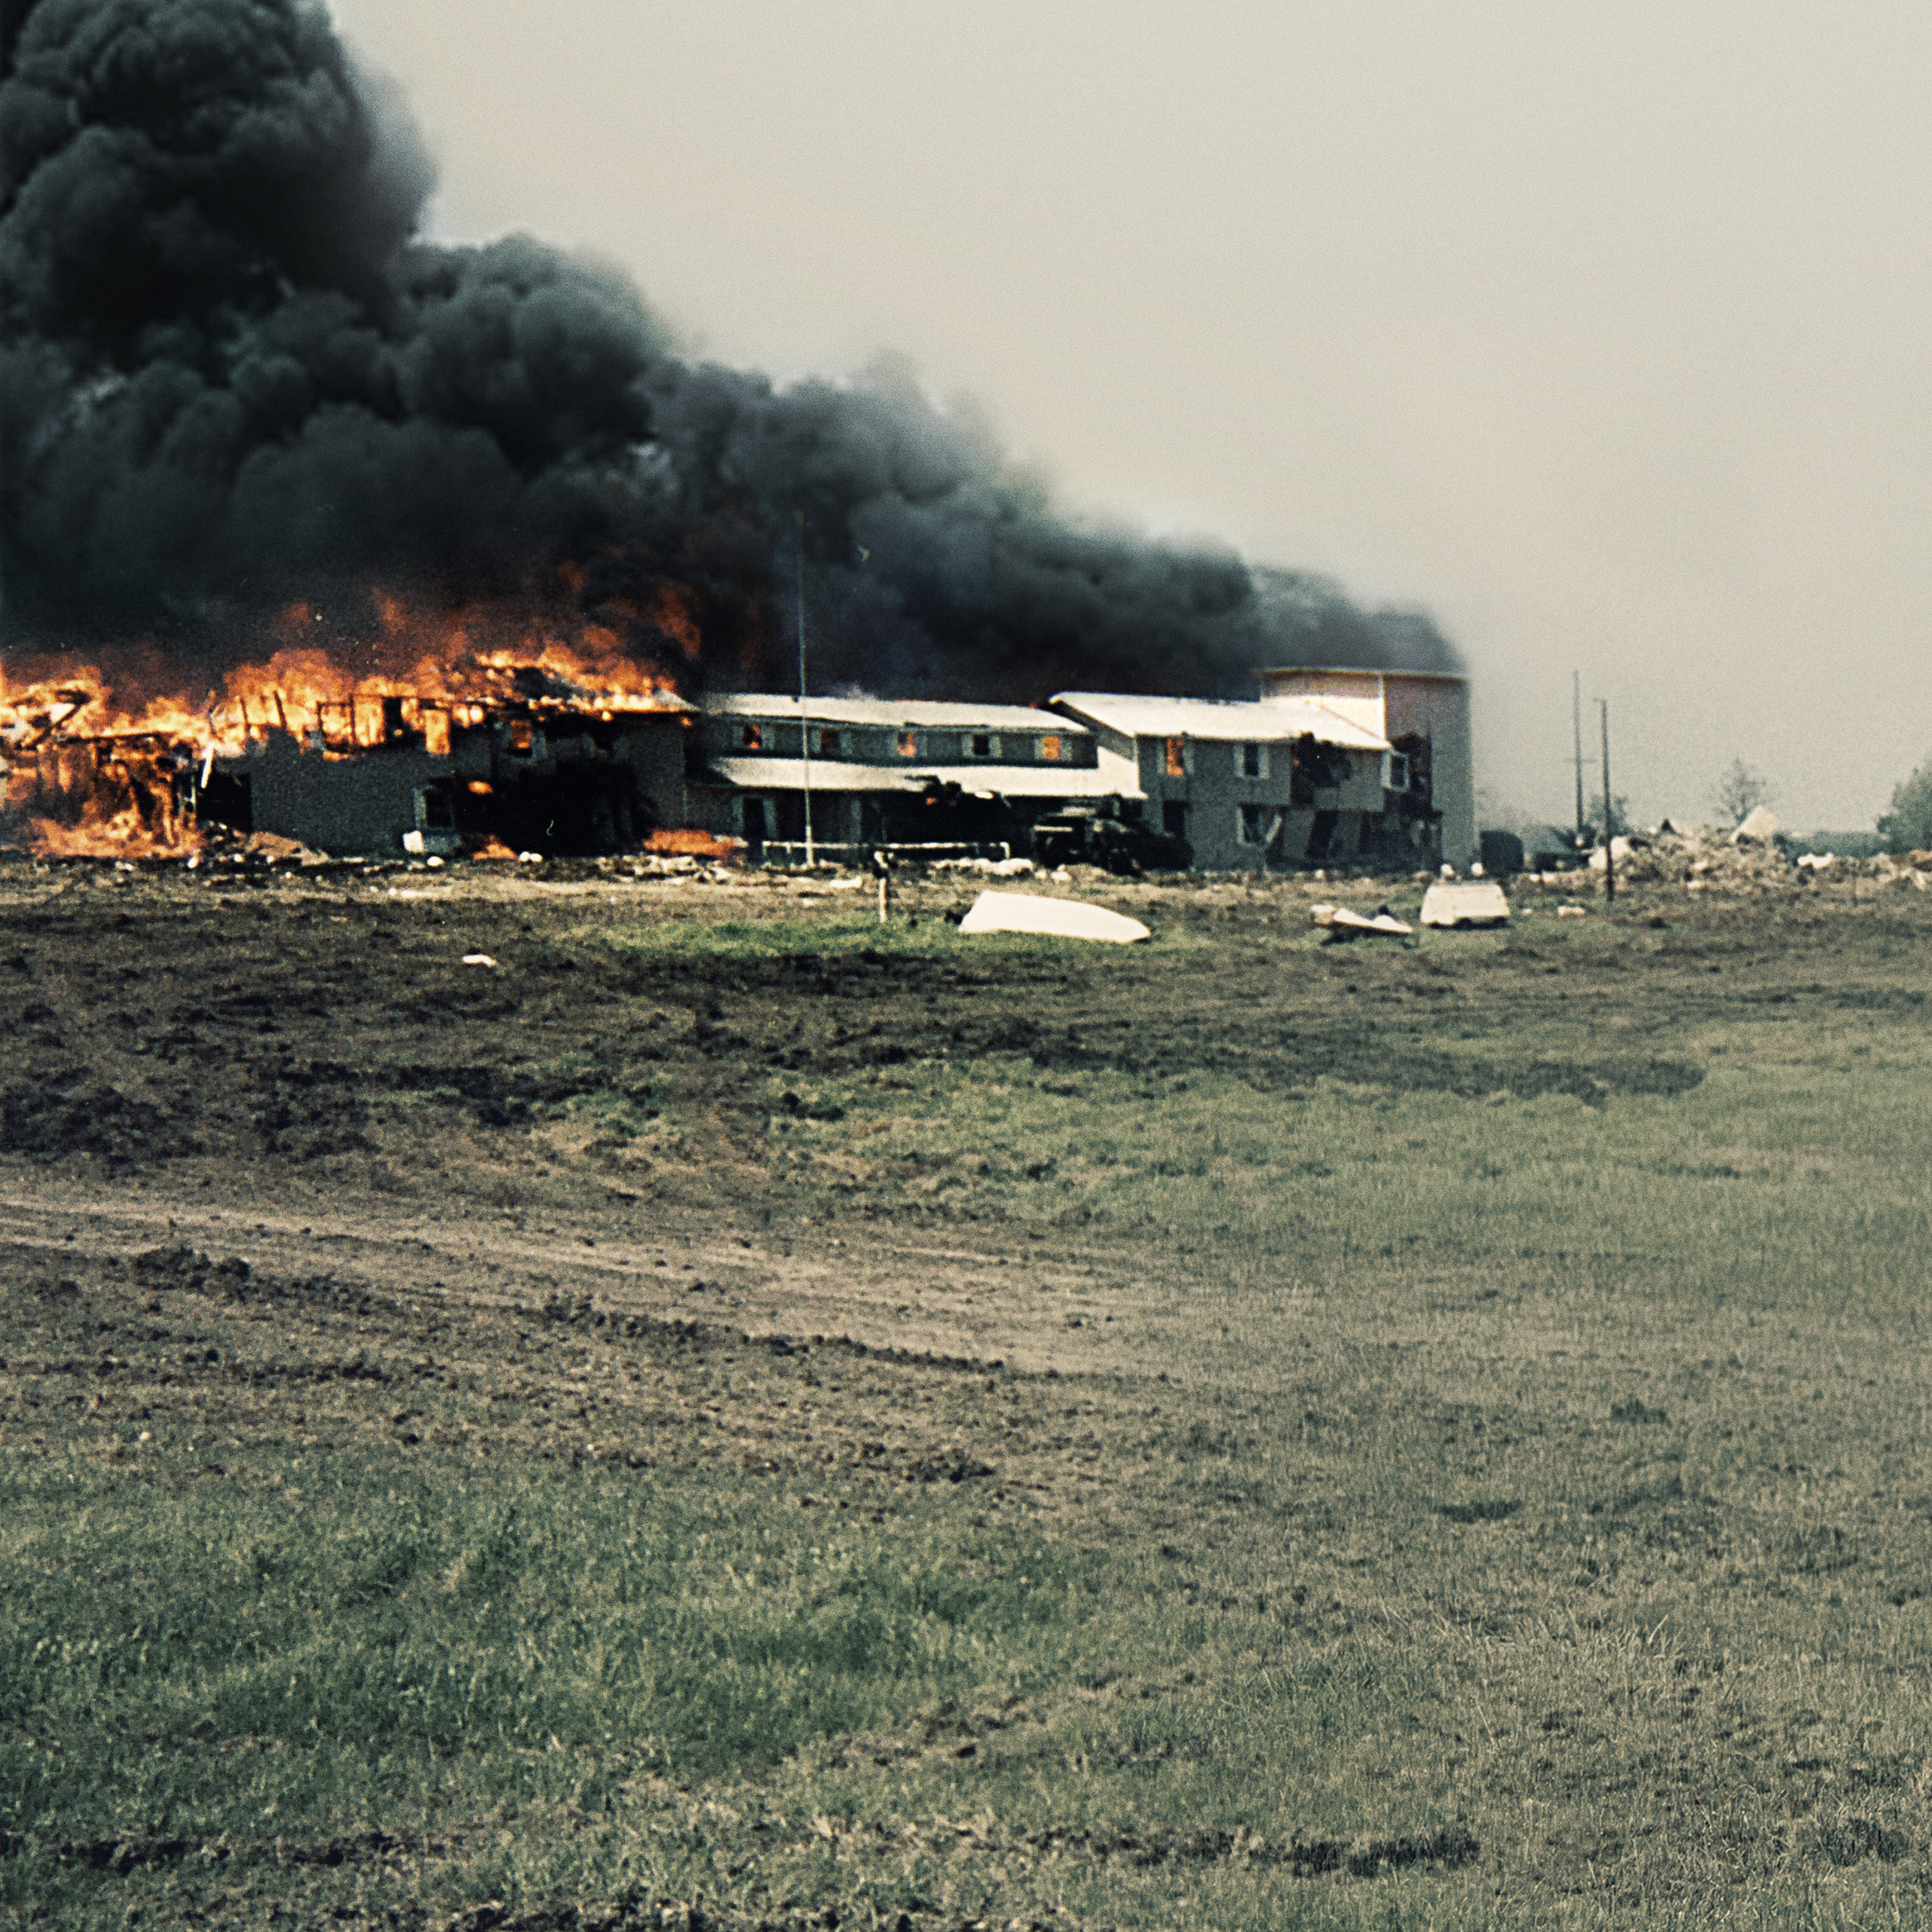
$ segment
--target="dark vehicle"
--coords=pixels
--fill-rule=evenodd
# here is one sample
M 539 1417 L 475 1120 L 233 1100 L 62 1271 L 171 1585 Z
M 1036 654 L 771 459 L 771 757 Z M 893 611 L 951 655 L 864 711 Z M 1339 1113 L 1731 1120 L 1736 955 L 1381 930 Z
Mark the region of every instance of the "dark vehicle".
M 1072 807 L 1035 823 L 1032 829 L 1032 855 L 1036 864 L 1045 866 L 1078 863 L 1094 865 L 1118 875 L 1130 875 L 1144 871 L 1185 871 L 1192 866 L 1192 848 L 1184 838 L 1151 830 L 1138 821 L 1121 815 L 1118 800 L 1104 800 L 1090 806 Z

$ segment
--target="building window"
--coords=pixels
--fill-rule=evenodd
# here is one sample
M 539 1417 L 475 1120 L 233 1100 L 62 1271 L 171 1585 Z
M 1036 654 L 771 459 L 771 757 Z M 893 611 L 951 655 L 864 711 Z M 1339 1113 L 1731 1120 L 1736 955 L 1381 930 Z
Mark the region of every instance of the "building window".
M 1168 737 L 1165 742 L 1165 758 L 1164 768 L 1166 776 L 1184 777 L 1186 772 L 1186 741 L 1184 736 Z
M 1168 800 L 1162 805 L 1162 831 L 1168 836 L 1185 838 L 1187 831 L 1187 806 L 1184 802 Z
M 1249 779 L 1263 779 L 1268 776 L 1268 748 L 1262 743 L 1245 742 L 1236 746 L 1236 766 L 1238 776 Z
M 1255 845 L 1265 843 L 1268 835 L 1268 808 L 1260 804 L 1244 803 L 1238 807 L 1237 838 L 1239 843 L 1246 845 Z
M 509 722 L 507 729 L 507 749 L 512 755 L 527 758 L 535 755 L 534 731 L 531 722 L 526 719 L 514 719 Z
M 915 758 L 918 756 L 919 742 L 916 732 L 904 731 L 898 734 L 896 742 L 898 755 L 903 758 Z
M 1058 762 L 1062 758 L 1062 740 L 1059 736 L 1049 734 L 1043 736 L 1039 740 L 1039 758 L 1043 762 Z
M 1393 751 L 1383 754 L 1382 788 L 1389 792 L 1406 793 L 1411 789 L 1411 774 L 1409 761 L 1406 754 Z
M 754 752 L 762 748 L 763 742 L 761 728 L 758 724 L 747 724 L 741 728 L 741 744 L 744 749 Z
M 965 742 L 968 757 L 974 759 L 989 759 L 998 756 L 998 740 L 995 735 L 986 734 L 968 734 Z
M 836 730 L 820 730 L 818 734 L 817 749 L 822 756 L 836 757 L 840 754 L 841 734 Z

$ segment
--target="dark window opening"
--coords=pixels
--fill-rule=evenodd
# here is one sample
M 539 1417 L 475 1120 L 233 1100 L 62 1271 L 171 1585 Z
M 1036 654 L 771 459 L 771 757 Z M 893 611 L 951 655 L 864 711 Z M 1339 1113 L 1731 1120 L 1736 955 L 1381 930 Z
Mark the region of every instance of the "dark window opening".
M 1293 804 L 1303 806 L 1314 805 L 1317 790 L 1334 789 L 1345 783 L 1348 772 L 1347 754 L 1340 748 L 1324 744 L 1310 734 L 1296 740 L 1291 749 L 1291 799 Z

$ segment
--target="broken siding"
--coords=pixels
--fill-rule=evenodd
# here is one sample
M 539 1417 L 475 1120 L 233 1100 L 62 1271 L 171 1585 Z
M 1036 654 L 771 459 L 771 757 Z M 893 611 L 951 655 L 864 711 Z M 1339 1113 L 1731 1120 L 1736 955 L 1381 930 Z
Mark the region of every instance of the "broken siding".
M 419 740 L 406 739 L 336 756 L 277 730 L 253 743 L 247 758 L 223 761 L 224 771 L 248 782 L 250 828 L 278 833 L 335 854 L 392 854 L 403 850 L 403 835 L 419 826 L 418 794 L 428 789 L 456 830 L 478 844 L 493 838 L 521 849 L 581 852 L 618 850 L 641 842 L 656 828 L 686 822 L 682 715 L 668 711 L 620 713 L 614 719 L 553 713 L 541 719 L 502 718 L 452 732 L 447 754 L 428 752 Z

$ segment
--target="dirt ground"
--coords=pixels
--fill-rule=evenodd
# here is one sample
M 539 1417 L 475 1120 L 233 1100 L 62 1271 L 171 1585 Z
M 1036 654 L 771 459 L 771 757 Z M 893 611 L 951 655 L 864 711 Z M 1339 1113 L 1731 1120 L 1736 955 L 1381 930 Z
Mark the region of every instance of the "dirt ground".
M 1558 1690 L 1522 1693 L 1520 1737 L 1502 1711 L 1495 1646 L 1560 1599 L 1579 1669 L 1600 1648 L 1631 1685 L 1654 1660 L 1612 1647 L 1614 1589 L 1639 1613 L 1655 1591 L 1816 1593 L 1835 1617 L 1856 1548 L 1877 1616 L 1916 1614 L 1923 1525 L 1840 1498 L 1827 1561 L 1784 1525 L 1772 1490 L 1694 1496 L 1637 1443 L 1665 1420 L 1662 1377 L 1694 1372 L 1707 1434 L 1786 1430 L 1792 1470 L 1874 1480 L 1804 1400 L 1815 1340 L 1793 1321 L 1787 1361 L 1730 1310 L 1690 1340 L 1634 1308 L 1658 1400 L 1610 1400 L 1576 1313 L 1529 1250 L 1490 1282 L 1421 1291 L 1385 1342 L 1375 1308 L 1273 1307 L 1266 1360 L 1246 1337 L 1175 1346 L 1239 1259 L 1177 1227 L 1111 1230 L 1083 1209 L 1019 1216 L 984 1194 L 933 1192 L 916 1159 L 880 1156 L 861 1186 L 801 1186 L 773 1122 L 812 1114 L 819 1085 L 935 1061 L 1017 1055 L 1042 1091 L 1098 1072 L 1158 1090 L 1210 1073 L 1264 1095 L 1360 1081 L 1388 1095 L 1567 1097 L 1592 1109 L 1694 1093 L 1708 1074 L 1700 1028 L 1762 1019 L 1918 1024 L 1927 997 L 1924 922 L 1865 905 L 1858 944 L 1825 896 L 1712 902 L 1642 892 L 1559 922 L 1558 892 L 1520 893 L 1514 932 L 1388 950 L 1309 944 L 1316 882 L 1081 882 L 1084 892 L 1148 921 L 1162 944 L 1131 951 L 626 949 L 600 930 L 848 920 L 863 898 L 804 880 L 642 880 L 590 866 L 530 872 L 112 868 L 0 866 L 0 1288 L 8 1308 L 0 1442 L 125 1458 L 157 1436 L 218 1482 L 236 1449 L 316 1445 L 771 1473 L 809 1508 L 875 1514 L 933 1485 L 1096 1546 L 1125 1541 L 1182 1563 L 1253 1546 L 1264 1430 L 1289 1615 L 1452 1651 L 1484 1732 L 1444 1732 L 1442 1762 L 1465 1754 L 1496 1891 L 1534 1919 L 1572 1893 L 1616 1903 L 1796 1868 L 1803 1820 L 1826 1817 L 1837 1746 L 1794 1744 L 1765 1716 L 1762 1751 L 1712 1695 L 1707 1740 L 1658 1754 L 1693 1717 L 1678 1679 L 1724 1663 L 1658 1657 L 1657 1735 L 1624 1762 L 1612 1726 L 1565 1756 Z M 1918 1856 L 1922 1833 L 1864 1811 L 1802 1840 L 1820 1870 Z M 1376 1493 L 1377 1430 L 1471 1501 L 1402 1496 L 1385 1522 L 1318 1499 Z M 1908 1407 L 1910 1369 L 1881 1330 L 1838 1324 L 1834 1373 Z M 899 918 L 940 922 L 970 902 L 976 883 L 932 880 L 901 887 Z M 1636 1471 L 1606 1504 L 1568 1494 L 1605 1454 Z M 1886 1442 L 1883 1494 L 1918 1480 L 1917 1448 Z M 1884 1776 L 1924 1796 L 1903 1732 Z M 1421 890 L 1408 880 L 1349 889 L 1358 904 Z M 1454 1372 L 1411 1368 L 1454 1333 Z M 1532 1829 L 1542 1802 L 1593 1822 Z M 1708 1825 L 1718 1794 L 1750 1828 Z
M 1012 1222 L 923 1193 L 916 1162 L 890 1162 L 860 1198 L 804 1203 L 772 1144 L 773 1083 L 994 1053 L 1024 1054 L 1050 1091 L 1055 1075 L 1106 1068 L 1148 1082 L 1216 1071 L 1262 1092 L 1301 1091 L 1318 1078 L 1372 1080 L 1384 1091 L 1571 1093 L 1587 1102 L 1694 1088 L 1704 1071 L 1677 1046 L 1702 1017 L 1806 1010 L 1910 1013 L 1924 994 L 1898 979 L 1904 934 L 1847 953 L 1829 904 L 1691 905 L 1631 897 L 1615 920 L 1632 950 L 1610 944 L 1586 958 L 1556 944 L 1557 892 L 1522 893 L 1513 938 L 1423 951 L 1307 946 L 1310 903 L 1336 889 L 1312 881 L 1082 881 L 1082 890 L 1193 945 L 1077 954 L 712 957 L 626 952 L 583 942 L 599 923 L 782 925 L 848 914 L 858 900 L 808 880 L 747 874 L 730 884 L 634 879 L 593 866 L 311 873 L 252 865 L 196 872 L 16 862 L 0 867 L 0 1237 L 104 1261 L 179 1244 L 297 1280 L 332 1274 L 454 1304 L 509 1307 L 585 1296 L 616 1312 L 1070 1373 L 1159 1370 L 1160 1348 L 1066 1320 L 1069 1293 L 1096 1304 L 1159 1280 L 1177 1301 L 1207 1259 L 1148 1229 L 1126 1248 L 1070 1214 L 1057 1226 Z M 668 1114 L 680 1125 L 670 1147 L 554 1123 L 573 1097 L 620 1105 L 635 1130 Z M 943 879 L 898 888 L 896 918 L 956 920 L 978 883 Z

